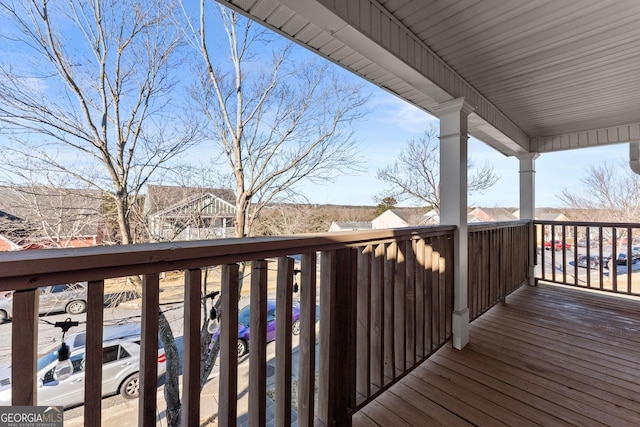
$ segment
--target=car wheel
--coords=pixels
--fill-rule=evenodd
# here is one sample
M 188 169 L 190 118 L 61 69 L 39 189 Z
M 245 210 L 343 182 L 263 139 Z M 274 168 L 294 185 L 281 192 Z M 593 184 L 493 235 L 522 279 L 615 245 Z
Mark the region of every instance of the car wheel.
M 297 320 L 292 324 L 292 334 L 297 336 L 298 335 L 300 334 L 300 322 L 301 321 Z
M 3 310 L 0 310 L 0 324 L 7 322 L 8 318 L 7 312 Z
M 85 312 L 86 308 L 86 304 L 84 301 L 78 300 L 77 301 L 73 301 L 68 304 L 65 311 L 69 314 L 80 314 Z
M 126 378 L 123 382 L 120 387 L 120 395 L 126 399 L 133 399 L 138 397 L 139 393 L 139 374 L 135 373 Z
M 237 356 L 240 357 L 244 355 L 248 352 L 248 346 L 246 341 L 242 339 L 240 339 L 238 340 L 237 349 Z

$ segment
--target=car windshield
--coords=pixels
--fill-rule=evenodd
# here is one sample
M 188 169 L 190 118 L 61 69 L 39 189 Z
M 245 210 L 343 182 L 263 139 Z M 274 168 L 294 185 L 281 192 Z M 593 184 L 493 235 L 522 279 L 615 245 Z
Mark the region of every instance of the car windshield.
M 247 306 L 238 311 L 238 323 L 247 326 L 250 324 L 250 308 L 251 307 Z
M 239 310 L 238 315 L 238 323 L 246 326 L 250 326 L 250 306 L 246 306 Z M 270 299 L 267 303 L 267 313 L 266 318 L 267 322 L 271 322 L 275 320 L 276 302 Z
M 55 348 L 42 356 L 38 359 L 37 364 L 37 371 L 39 372 L 50 364 L 57 360 L 58 356 L 58 350 L 59 346 L 56 346 Z

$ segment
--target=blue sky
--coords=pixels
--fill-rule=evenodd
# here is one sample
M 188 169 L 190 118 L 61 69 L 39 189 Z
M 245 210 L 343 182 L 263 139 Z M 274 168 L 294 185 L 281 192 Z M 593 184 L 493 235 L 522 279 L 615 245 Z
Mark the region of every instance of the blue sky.
M 374 178 L 377 170 L 392 163 L 409 140 L 423 134 L 436 119 L 372 84 L 366 83 L 366 88 L 372 93 L 368 108 L 370 113 L 362 120 L 354 124 L 355 136 L 360 142 L 363 156 L 365 160 L 364 172 L 336 178 L 335 182 L 324 185 L 310 184 L 300 188 L 310 203 L 327 203 L 345 205 L 374 205 L 376 196 L 386 188 L 386 184 Z M 628 161 L 628 144 L 555 153 L 543 154 L 536 160 L 536 205 L 540 207 L 562 207 L 562 200 L 558 197 L 564 188 L 579 190 L 589 166 L 601 164 L 605 161 L 611 162 Z M 469 153 L 478 166 L 488 162 L 500 177 L 497 184 L 482 194 L 471 196 L 468 202 L 469 206 L 500 207 L 517 207 L 519 202 L 518 170 L 519 163 L 516 157 L 506 157 L 483 143 L 472 138 L 469 144 Z M 316 55 L 297 45 L 292 54 L 304 57 Z M 344 77 L 360 84 L 364 81 L 349 72 L 342 70 Z M 217 35 L 220 40 L 225 39 L 218 26 L 212 26 L 210 34 Z M 202 148 L 200 153 L 195 158 L 205 157 L 206 150 Z M 219 42 L 221 49 L 226 49 L 223 41 Z
M 422 134 L 437 119 L 381 89 L 371 86 L 372 96 L 369 107 L 371 111 L 364 120 L 355 124 L 356 136 L 360 142 L 365 158 L 365 172 L 350 176 L 339 177 L 335 182 L 321 186 L 315 185 L 306 187 L 305 194 L 311 203 L 350 205 L 375 205 L 374 197 L 385 188 L 385 183 L 375 179 L 377 169 L 392 163 L 409 140 Z M 564 207 L 559 193 L 565 188 L 580 191 L 581 183 L 590 165 L 599 165 L 606 161 L 612 163 L 628 160 L 628 144 L 542 154 L 536 161 L 536 207 Z M 471 196 L 468 201 L 469 206 L 498 207 L 519 207 L 519 162 L 517 158 L 505 156 L 477 139 L 471 138 L 469 144 L 469 154 L 478 166 L 487 162 L 493 166 L 500 179 L 496 185 L 483 193 Z

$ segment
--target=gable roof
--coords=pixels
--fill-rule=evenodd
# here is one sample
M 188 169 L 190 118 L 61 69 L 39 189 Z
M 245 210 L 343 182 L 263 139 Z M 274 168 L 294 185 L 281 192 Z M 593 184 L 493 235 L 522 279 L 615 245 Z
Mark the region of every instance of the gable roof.
M 364 230 L 368 230 L 372 229 L 372 223 L 369 221 L 333 221 L 328 231 L 349 231 Z
M 481 222 L 504 221 L 513 221 L 518 219 L 509 209 L 505 208 L 483 208 L 477 207 L 470 210 L 468 214 L 468 222 Z
M 162 215 L 186 205 L 194 203 L 207 197 L 215 197 L 228 204 L 235 209 L 235 194 L 229 189 L 202 188 L 177 186 L 147 185 L 147 196 L 145 200 L 144 210 L 147 215 Z

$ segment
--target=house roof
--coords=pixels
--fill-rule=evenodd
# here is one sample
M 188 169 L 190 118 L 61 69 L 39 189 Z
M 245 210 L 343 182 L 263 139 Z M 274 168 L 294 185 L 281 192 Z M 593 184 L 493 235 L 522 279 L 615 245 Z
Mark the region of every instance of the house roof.
M 176 186 L 147 185 L 147 195 L 144 209 L 146 214 L 151 215 L 166 212 L 193 201 L 209 195 L 218 198 L 227 203 L 235 206 L 235 194 L 228 189 L 203 188 Z
M 474 208 L 469 210 L 468 216 L 470 217 L 469 222 L 472 222 L 471 218 L 477 218 L 477 220 L 481 222 L 498 221 L 512 221 L 518 219 L 515 215 L 513 215 L 512 211 L 506 208 Z
M 475 110 L 469 117 L 469 133 L 507 155 L 539 153 L 640 140 L 640 59 L 637 47 L 640 40 L 640 1 L 610 1 L 450 0 L 445 2 L 418 0 L 336 1 L 301 0 L 220 0 L 354 73 L 436 116 L 436 106 L 453 99 L 464 97 Z
M 338 228 L 342 230 L 362 230 L 371 229 L 372 225 L 370 221 L 333 221 L 332 226 L 334 225 Z
M 97 236 L 102 223 L 103 192 L 97 190 L 75 189 L 65 189 L 42 186 L 17 187 L 0 186 L 0 228 L 6 235 L 23 238 L 27 236 L 35 237 L 41 237 L 47 234 L 55 233 L 58 238 Z M 42 230 L 43 224 L 48 230 Z

